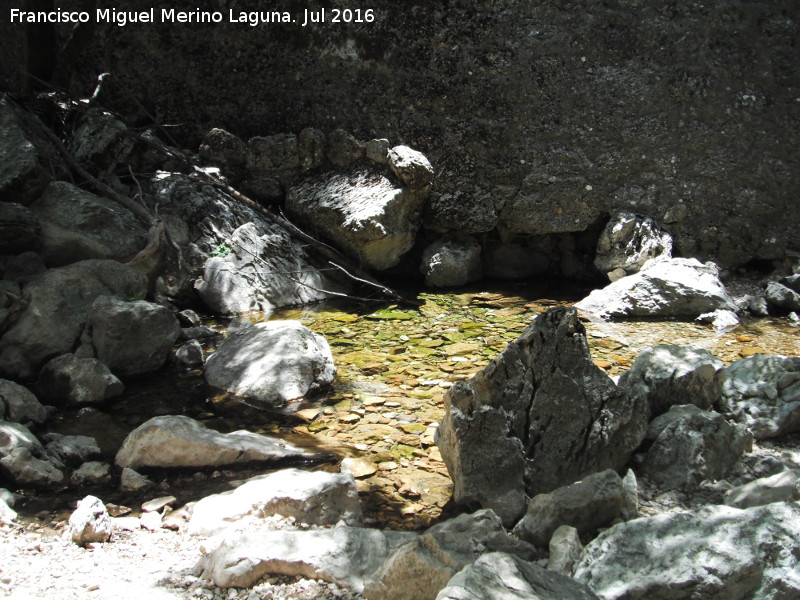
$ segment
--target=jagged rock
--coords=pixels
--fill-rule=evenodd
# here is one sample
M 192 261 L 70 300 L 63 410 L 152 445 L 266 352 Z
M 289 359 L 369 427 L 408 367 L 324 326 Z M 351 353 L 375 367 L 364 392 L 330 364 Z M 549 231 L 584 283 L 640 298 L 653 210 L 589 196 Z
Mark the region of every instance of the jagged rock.
M 538 249 L 514 243 L 503 243 L 492 248 L 488 252 L 484 251 L 485 255 L 485 268 L 487 276 L 505 279 L 526 279 L 534 275 L 546 272 L 551 266 L 551 259 Z
M 68 147 L 74 158 L 83 163 L 90 163 L 102 170 L 110 170 L 119 163 L 125 161 L 135 144 L 135 138 L 129 134 L 126 126 L 111 113 L 97 108 L 92 108 L 81 114 L 79 125 L 75 130 L 69 140 Z
M 196 535 L 211 535 L 229 527 L 253 529 L 259 520 L 274 515 L 281 515 L 309 525 L 329 526 L 341 522 L 350 526 L 361 525 L 362 514 L 354 479 L 350 474 L 305 471 L 294 469 L 285 469 L 273 473 L 252 478 L 233 490 L 203 498 L 195 504 L 188 526 L 189 532 Z
M 470 564 L 486 552 L 504 552 L 516 555 L 523 560 L 531 560 L 536 557 L 536 552 L 532 546 L 513 538 L 506 533 L 498 516 L 490 510 L 482 510 L 472 514 L 465 514 L 432 527 L 422 534 L 394 550 L 371 578 L 363 593 L 369 600 L 434 600 L 437 594 L 459 570 Z
M 260 406 L 270 408 L 281 407 L 331 384 L 336 373 L 330 349 L 324 337 L 312 332 L 298 321 L 270 321 L 245 326 L 231 334 L 206 361 L 205 376 L 210 385 L 225 390 Z
M 136 492 L 144 490 L 153 486 L 154 484 L 150 479 L 130 468 L 126 467 L 122 469 L 120 477 L 120 490 L 131 492 Z
M 259 463 L 273 463 L 288 459 L 310 459 L 314 457 L 312 453 L 300 449 L 286 442 L 246 431 L 237 431 L 225 434 L 209 429 L 189 417 L 168 415 L 152 418 L 131 432 L 125 440 L 116 456 L 115 462 L 120 467 L 140 468 L 157 467 L 175 468 L 184 467 L 207 467 L 236 464 Z
M 174 314 L 164 306 L 145 301 L 125 301 L 109 296 L 100 296 L 93 303 L 87 321 L 87 328 L 96 357 L 105 364 L 117 375 L 125 377 L 156 371 L 164 364 L 172 347 L 180 333 L 180 328 Z
M 227 537 L 215 550 L 201 559 L 202 577 L 210 580 L 220 587 L 249 587 L 266 574 L 298 575 L 314 579 L 321 579 L 347 587 L 357 592 L 362 591 L 368 578 L 395 548 L 413 538 L 416 534 L 406 532 L 382 531 L 353 527 L 342 526 L 334 528 L 299 531 L 271 531 Z
M 202 366 L 205 361 L 205 354 L 202 346 L 195 338 L 179 346 L 176 352 L 175 358 L 178 366 L 185 368 L 192 368 Z
M 725 504 L 738 508 L 750 508 L 776 502 L 786 502 L 800 499 L 800 492 L 797 488 L 797 484 L 800 479 L 800 470 L 786 470 L 769 477 L 760 478 L 732 489 L 725 495 Z
M 724 380 L 719 404 L 721 413 L 747 426 L 758 440 L 772 438 L 800 431 L 800 358 L 794 357 L 789 358 L 779 355 L 755 355 L 734 362 L 724 370 Z
M 131 258 L 144 248 L 147 238 L 147 230 L 128 209 L 110 200 L 92 194 L 66 182 L 58 181 L 50 184 L 42 196 L 29 208 L 41 223 L 43 244 L 42 253 L 47 266 L 60 266 L 88 259 L 102 259 L 125 260 Z
M 399 145 L 394 147 L 388 151 L 387 157 L 389 166 L 392 172 L 403 182 L 405 186 L 413 190 L 419 190 L 424 188 L 431 184 L 434 176 L 434 171 L 432 166 L 428 160 L 422 153 L 403 145 Z
M 422 253 L 420 271 L 425 277 L 425 285 L 433 287 L 458 287 L 480 279 L 482 275 L 481 254 L 481 246 L 472 238 L 463 238 L 438 240 L 427 247 Z
M 629 369 L 620 378 L 618 386 L 634 398 L 640 398 L 648 403 L 651 419 L 667 411 L 673 404 L 690 402 L 703 409 L 710 409 L 719 397 L 722 383 L 722 371 L 724 363 L 704 349 L 672 345 L 662 345 L 646 348 L 640 352 Z
M 61 483 L 64 478 L 63 473 L 49 461 L 45 449 L 36 437 L 22 424 L 0 421 L 0 471 L 4 472 L 16 485 L 23 486 L 51 487 Z
M 589 544 L 585 550 L 574 576 L 604 599 L 692 600 L 698 598 L 778 600 L 800 596 L 800 578 L 797 571 L 799 551 L 797 541 L 800 536 L 800 503 L 774 503 L 761 507 L 744 510 L 723 506 L 705 506 L 694 512 L 683 512 L 638 519 L 612 527 Z
M 27 208 L 21 204 L 8 202 L 0 202 L 0 254 L 17 254 L 27 251 L 38 251 L 42 242 L 41 226 L 35 215 Z
M 661 256 L 670 258 L 672 250 L 672 237 L 661 229 L 651 218 L 640 216 L 630 212 L 621 211 L 613 215 L 599 237 L 594 264 L 599 271 L 606 273 L 622 268 L 628 275 L 638 272 L 648 260 Z
M 241 166 L 246 162 L 247 156 L 247 146 L 242 140 L 233 134 L 223 129 L 217 128 L 213 128 L 204 136 L 199 149 L 200 156 L 206 160 L 226 166 Z
M 546 569 L 566 575 L 570 575 L 584 548 L 576 528 L 566 525 L 561 525 L 554 531 L 549 543 L 549 555 Z
M 291 188 L 287 195 L 287 210 L 301 220 L 312 225 L 314 229 L 367 267 L 380 270 L 394 266 L 413 245 L 421 220 L 424 193 L 398 187 L 385 176 L 383 170 L 375 166 L 358 166 L 347 172 L 331 172 L 310 178 Z
M 105 364 L 94 358 L 79 358 L 71 352 L 57 357 L 47 362 L 40 373 L 36 383 L 36 388 L 44 400 L 58 404 L 93 405 L 123 394 L 124 386 Z
M 101 454 L 101 450 L 95 438 L 82 435 L 65 435 L 57 433 L 46 433 L 42 437 L 48 455 L 55 458 L 59 462 L 69 466 L 75 466 L 97 457 Z
M 291 241 L 287 234 L 278 230 L 267 232 L 255 223 L 247 223 L 232 232 L 230 239 L 219 246 L 205 263 L 202 278 L 195 281 L 195 288 L 205 303 L 214 311 L 223 314 L 234 314 L 253 310 L 269 312 L 278 307 L 294 303 L 298 304 L 323 298 L 328 295 L 322 290 L 338 291 L 342 287 L 331 282 L 320 273 L 303 262 L 296 249 L 291 249 Z
M 27 204 L 38 196 L 47 184 L 50 178 L 47 172 L 40 164 L 40 154 L 36 147 L 28 138 L 14 105 L 6 98 L 1 98 L 0 103 L 0 201 L 16 202 Z
M 0 379 L 0 419 L 21 423 L 30 422 L 37 424 L 44 423 L 48 415 L 47 410 L 30 390 L 12 381 Z
M 89 543 L 106 542 L 110 540 L 113 528 L 110 517 L 104 504 L 99 498 L 92 496 L 87 496 L 78 502 L 76 510 L 69 516 L 69 533 L 73 542 L 83 547 Z
M 92 486 L 110 481 L 111 477 L 109 464 L 96 461 L 91 461 L 83 464 L 70 475 L 70 485 L 77 487 Z
M 728 423 L 722 415 L 709 411 L 703 411 L 692 405 L 675 406 L 651 424 L 648 437 L 656 436 L 641 465 L 641 472 L 662 488 L 673 489 L 688 489 L 696 487 L 701 481 L 721 479 L 745 451 L 749 451 L 752 446 L 752 434 L 742 425 Z
M 327 275 L 314 264 L 303 245 L 298 243 L 287 230 L 257 211 L 236 200 L 222 195 L 213 187 L 200 184 L 182 175 L 173 175 L 153 180 L 155 199 L 159 204 L 164 222 L 181 251 L 182 261 L 167 260 L 162 275 L 155 280 L 155 300 L 165 303 L 188 304 L 197 301 L 194 287 L 215 314 L 230 314 L 251 310 L 270 310 L 276 307 L 303 304 L 331 297 L 325 290 L 346 291 L 343 286 Z
M 105 260 L 90 260 L 47 271 L 24 288 L 23 296 L 26 306 L 18 318 L 5 333 L 0 341 L 0 374 L 17 378 L 31 378 L 45 361 L 55 356 L 73 351 L 84 327 L 91 303 L 100 295 L 111 295 L 123 298 L 142 297 L 147 289 L 146 278 L 138 271 L 115 261 Z
M 325 145 L 326 139 L 324 133 L 318 129 L 310 128 L 306 128 L 301 130 L 298 136 L 298 150 L 300 158 L 300 167 L 303 172 L 320 167 L 324 163 L 325 157 Z
M 562 574 L 546 570 L 533 563 L 526 562 L 514 556 L 503 553 L 490 553 L 483 556 L 454 576 L 436 597 L 436 600 L 598 600 L 589 588 Z
M 582 481 L 557 489 L 552 492 L 535 496 L 530 501 L 525 515 L 514 528 L 514 534 L 542 549 L 547 547 L 555 531 L 562 525 L 573 526 L 581 535 L 590 534 L 620 517 L 624 501 L 623 481 L 617 473 L 611 469 L 585 477 Z
M 767 284 L 765 294 L 767 302 L 771 307 L 781 311 L 800 311 L 800 293 L 789 287 L 776 281 L 772 281 Z
M 539 315 L 528 328 L 482 371 L 468 381 L 457 382 L 445 396 L 446 414 L 437 432 L 437 442 L 454 484 L 454 499 L 458 502 L 474 501 L 495 510 L 507 525 L 513 524 L 525 511 L 526 497 L 547 492 L 604 469 L 620 470 L 643 438 L 647 427 L 648 408 L 646 402 L 626 396 L 590 359 L 584 328 L 573 309 L 556 308 Z
M 336 129 L 329 134 L 326 141 L 326 157 L 331 164 L 338 168 L 346 168 L 365 155 L 365 148 L 361 143 L 348 133 L 341 129 Z
M 365 145 L 365 154 L 368 159 L 378 164 L 387 164 L 389 160 L 390 145 L 388 139 L 374 139 L 369 141 Z
M 735 310 L 735 305 L 719 279 L 717 268 L 711 263 L 701 263 L 695 259 L 679 258 L 659 258 L 648 261 L 638 273 L 620 279 L 600 290 L 596 290 L 575 305 L 576 309 L 591 316 L 604 319 L 630 316 L 693 317 L 720 309 Z

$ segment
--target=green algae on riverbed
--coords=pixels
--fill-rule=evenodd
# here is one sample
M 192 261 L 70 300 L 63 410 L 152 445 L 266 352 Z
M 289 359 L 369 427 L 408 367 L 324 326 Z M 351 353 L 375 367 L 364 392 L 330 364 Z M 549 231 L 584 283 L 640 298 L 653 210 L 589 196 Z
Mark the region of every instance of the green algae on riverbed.
M 419 529 L 442 516 L 453 488 L 433 438 L 444 411 L 443 395 L 455 381 L 471 377 L 527 327 L 536 315 L 553 306 L 570 304 L 563 300 L 533 299 L 520 295 L 489 292 L 466 292 L 447 294 L 419 294 L 420 305 L 414 309 L 392 306 L 362 314 L 348 312 L 343 303 L 282 311 L 267 318 L 297 319 L 329 340 L 337 368 L 337 384 L 308 423 L 294 427 L 294 432 L 322 438 L 341 454 L 355 456 L 372 465 L 358 481 L 368 516 L 386 527 Z M 771 318 L 746 321 L 732 332 L 718 333 L 710 326 L 692 322 L 666 321 L 585 322 L 590 350 L 594 362 L 611 376 L 622 374 L 644 347 L 666 343 L 704 347 L 727 363 L 756 352 L 800 355 L 800 331 L 784 319 Z

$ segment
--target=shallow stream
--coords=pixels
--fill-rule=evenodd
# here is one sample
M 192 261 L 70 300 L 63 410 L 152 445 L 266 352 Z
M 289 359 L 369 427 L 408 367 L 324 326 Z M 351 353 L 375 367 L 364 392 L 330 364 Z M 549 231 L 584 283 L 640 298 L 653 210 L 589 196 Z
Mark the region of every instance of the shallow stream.
M 434 442 L 435 427 L 443 415 L 445 391 L 457 380 L 470 377 L 520 334 L 537 314 L 555 305 L 569 305 L 587 292 L 574 288 L 508 287 L 494 290 L 477 289 L 446 293 L 419 293 L 413 302 L 397 306 L 355 305 L 351 302 L 331 302 L 267 315 L 253 314 L 240 317 L 247 320 L 296 319 L 328 338 L 337 368 L 337 381 L 331 392 L 301 407 L 294 418 L 266 413 L 221 396 L 214 396 L 203 381 L 200 371 L 175 375 L 174 366 L 145 381 L 128 384 L 124 397 L 102 411 L 91 409 L 61 414 L 53 429 L 66 433 L 81 433 L 96 436 L 109 460 L 129 430 L 155 415 L 184 413 L 222 431 L 241 429 L 285 437 L 296 443 L 330 451 L 333 458 L 320 468 L 335 468 L 341 457 L 348 457 L 358 484 L 368 523 L 396 529 L 420 529 L 449 514 L 452 485 Z M 727 363 L 758 352 L 800 356 L 800 330 L 781 317 L 746 321 L 733 331 L 718 333 L 709 325 L 672 321 L 586 322 L 591 355 L 597 365 L 613 377 L 623 372 L 645 346 L 667 343 L 704 347 Z M 241 479 L 247 473 L 222 471 L 208 474 L 189 473 L 168 477 L 162 487 L 183 502 Z M 108 491 L 115 500 L 125 502 L 127 498 Z

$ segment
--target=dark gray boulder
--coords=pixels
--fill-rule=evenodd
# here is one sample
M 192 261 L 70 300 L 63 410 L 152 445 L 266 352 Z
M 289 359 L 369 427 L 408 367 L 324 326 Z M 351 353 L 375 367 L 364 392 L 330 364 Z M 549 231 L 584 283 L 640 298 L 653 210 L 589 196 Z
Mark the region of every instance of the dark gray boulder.
M 524 513 L 528 496 L 544 493 L 606 469 L 620 470 L 643 439 L 647 427 L 648 405 L 640 398 L 629 398 L 608 376 L 592 363 L 583 327 L 573 308 L 554 308 L 538 316 L 516 341 L 511 343 L 489 365 L 470 380 L 456 383 L 445 396 L 446 413 L 437 432 L 437 443 L 454 483 L 454 499 L 458 502 L 477 502 L 496 511 L 506 524 L 512 524 Z
M 157 371 L 165 362 L 173 345 L 180 334 L 180 326 L 172 311 L 163 306 L 142 300 L 134 301 L 126 301 L 110 296 L 100 296 L 93 303 L 87 321 L 87 336 L 91 341 L 91 346 L 97 358 L 111 369 L 114 374 L 123 377 Z
M 115 202 L 93 194 L 66 182 L 57 181 L 50 184 L 42 195 L 30 208 L 41 224 L 43 245 L 42 254 L 48 266 L 60 266 L 88 259 L 101 259 L 124 260 L 132 258 L 145 246 L 147 239 L 147 230 L 131 211 Z
M 0 340 L 0 375 L 16 378 L 32 378 L 45 361 L 55 356 L 73 351 L 83 330 L 91 305 L 98 296 L 110 295 L 122 298 L 143 297 L 147 289 L 146 278 L 141 272 L 115 261 L 105 260 L 88 260 L 45 272 L 25 287 L 23 296 L 26 306 Z
M 42 398 L 55 404 L 91 405 L 98 404 L 123 393 L 124 385 L 109 369 L 105 364 L 94 358 L 80 358 L 71 353 L 66 353 L 47 362 L 39 374 L 36 387 Z
M 232 314 L 252 310 L 269 311 L 276 307 L 303 304 L 331 297 L 327 291 L 346 291 L 346 287 L 339 283 L 325 271 L 331 266 L 320 267 L 313 259 L 305 246 L 297 242 L 286 229 L 254 209 L 208 185 L 201 184 L 182 175 L 171 175 L 153 181 L 155 199 L 159 204 L 165 224 L 181 253 L 181 260 L 165 259 L 163 273 L 155 279 L 154 298 L 161 303 L 196 303 L 197 292 L 215 314 Z
M 581 481 L 557 489 L 552 492 L 535 496 L 529 502 L 526 514 L 514 528 L 514 535 L 543 549 L 547 548 L 555 531 L 561 526 L 566 525 L 574 527 L 580 535 L 592 534 L 621 516 L 625 500 L 625 492 L 622 478 L 612 469 L 584 477 Z
M 481 254 L 480 244 L 472 238 L 468 237 L 439 240 L 426 247 L 422 254 L 420 272 L 425 276 L 425 285 L 440 288 L 461 286 L 480 279 L 482 275 Z
M 703 411 L 693 405 L 673 406 L 671 410 L 653 421 L 650 425 L 647 436 L 654 439 L 641 464 L 641 473 L 662 488 L 687 490 L 694 488 L 704 480 L 717 480 L 723 478 L 736 463 L 743 453 L 752 449 L 752 434 L 742 425 L 728 423 L 721 414 L 710 411 Z
M 39 195 L 51 178 L 41 163 L 42 155 L 23 126 L 23 122 L 14 104 L 4 97 L 0 101 L 0 201 L 15 202 L 27 205 Z
M 41 424 L 47 419 L 48 413 L 46 409 L 32 392 L 25 387 L 12 381 L 0 379 L 0 419 L 21 423 L 30 423 Z
M 9 202 L 0 202 L 0 254 L 17 254 L 27 251 L 38 251 L 42 242 L 42 233 L 39 221 L 35 215 L 27 208 L 21 204 Z

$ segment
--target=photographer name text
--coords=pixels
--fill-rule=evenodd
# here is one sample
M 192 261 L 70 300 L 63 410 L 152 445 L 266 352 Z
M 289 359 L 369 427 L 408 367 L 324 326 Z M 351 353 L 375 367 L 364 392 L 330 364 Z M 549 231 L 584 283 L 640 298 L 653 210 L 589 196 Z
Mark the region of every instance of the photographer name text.
M 150 24 L 161 23 L 184 24 L 213 24 L 228 23 L 246 25 L 254 27 L 264 24 L 283 23 L 297 24 L 303 27 L 324 24 L 373 23 L 376 17 L 374 9 L 324 8 L 313 10 L 305 9 L 302 14 L 294 14 L 288 11 L 238 11 L 231 9 L 226 13 L 215 11 L 164 9 L 157 10 L 153 8 L 143 11 L 125 11 L 114 9 L 96 9 L 94 13 L 87 11 L 66 11 L 58 9 L 51 11 L 29 11 L 12 8 L 10 14 L 10 23 L 106 23 L 124 27 L 130 24 Z

